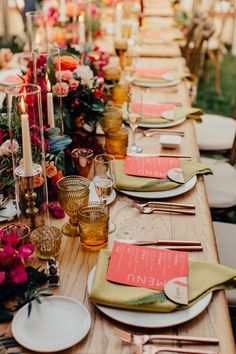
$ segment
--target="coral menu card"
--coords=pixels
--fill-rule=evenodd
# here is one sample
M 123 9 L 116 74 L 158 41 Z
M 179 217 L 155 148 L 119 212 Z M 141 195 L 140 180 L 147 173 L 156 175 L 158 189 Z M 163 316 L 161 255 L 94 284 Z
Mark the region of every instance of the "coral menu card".
M 111 257 L 109 263 L 106 279 L 110 281 L 136 287 L 148 288 L 158 290 L 165 290 L 167 284 L 172 286 L 167 286 L 168 290 L 171 289 L 166 295 L 170 297 L 171 293 L 179 295 L 179 288 L 184 289 L 184 303 L 186 302 L 187 294 L 188 261 L 188 253 L 186 252 L 173 251 L 143 246 L 136 246 L 131 244 L 115 241 L 113 247 Z M 181 298 L 179 302 L 181 303 Z
M 132 175 L 134 176 L 154 178 L 167 179 L 168 177 L 167 175 L 168 171 L 176 168 L 180 168 L 180 159 L 171 157 L 157 157 L 159 156 L 146 157 L 138 156 L 140 157 L 130 156 L 126 156 L 124 163 L 124 173 L 128 175 Z
M 131 105 L 131 111 L 134 112 L 140 112 L 142 111 L 143 116 L 147 118 L 160 118 L 163 113 L 167 111 L 174 111 L 174 110 L 176 107 L 176 105 L 171 103 L 169 104 L 161 103 L 157 104 L 145 103 L 141 104 L 141 103 L 132 102 Z

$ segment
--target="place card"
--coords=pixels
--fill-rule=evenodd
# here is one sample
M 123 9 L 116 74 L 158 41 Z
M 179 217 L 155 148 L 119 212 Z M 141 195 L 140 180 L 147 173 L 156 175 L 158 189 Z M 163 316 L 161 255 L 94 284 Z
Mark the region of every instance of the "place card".
M 187 288 L 184 284 L 187 284 L 188 272 L 188 252 L 182 252 L 143 246 L 138 246 L 115 241 L 113 247 L 109 263 L 106 279 L 109 281 L 130 286 L 146 288 L 163 291 L 166 287 L 168 295 L 176 300 L 173 301 L 180 303 L 186 302 Z
M 124 163 L 124 173 L 128 175 L 153 178 L 166 179 L 168 178 L 167 174 L 169 170 L 180 168 L 180 159 L 172 157 L 157 157 L 159 156 L 146 157 L 138 156 L 140 157 L 132 156 L 126 156 Z
M 169 111 L 174 111 L 174 110 L 176 107 L 176 105 L 171 103 L 169 104 L 152 104 L 146 103 L 144 104 L 133 102 L 131 104 L 131 111 L 134 112 L 141 112 L 142 110 L 142 115 L 147 118 L 160 118 L 164 112 Z
M 152 69 L 140 68 L 141 69 L 137 69 L 134 76 L 138 77 L 151 78 L 158 79 L 163 78 L 167 75 L 171 73 L 172 70 L 167 68 Z

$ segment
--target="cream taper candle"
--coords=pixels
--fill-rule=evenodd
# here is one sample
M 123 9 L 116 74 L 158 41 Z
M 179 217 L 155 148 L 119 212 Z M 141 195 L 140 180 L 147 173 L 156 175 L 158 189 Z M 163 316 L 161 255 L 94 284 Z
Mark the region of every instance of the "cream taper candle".
M 51 85 L 47 75 L 46 73 L 46 77 L 47 91 L 47 109 L 48 125 L 51 127 L 49 128 L 53 128 L 55 127 L 54 112 L 53 95 L 51 91 Z
M 22 136 L 23 158 L 24 166 L 24 172 L 26 176 L 29 176 L 33 174 L 33 168 L 32 155 L 31 144 L 29 127 L 29 123 L 28 114 L 21 114 L 21 118 Z

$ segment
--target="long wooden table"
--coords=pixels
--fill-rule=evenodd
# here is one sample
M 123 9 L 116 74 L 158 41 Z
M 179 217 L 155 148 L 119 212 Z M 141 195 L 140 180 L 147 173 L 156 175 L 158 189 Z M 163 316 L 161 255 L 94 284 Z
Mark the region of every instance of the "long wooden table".
M 208 345 L 201 346 L 205 349 L 211 349 L 223 354 L 235 354 L 235 348 L 225 294 L 223 291 L 215 292 L 209 305 L 200 315 L 186 323 L 168 328 L 155 330 L 139 329 L 117 322 L 105 316 L 88 300 L 87 285 L 88 274 L 97 262 L 97 252 L 89 253 L 80 249 L 79 238 L 71 238 L 63 237 L 58 261 L 60 265 L 61 285 L 54 293 L 74 298 L 83 303 L 88 309 L 91 315 L 92 321 L 90 332 L 82 341 L 73 347 L 62 352 L 68 354 L 76 353 L 93 354 L 127 354 L 132 352 L 132 347 L 119 339 L 113 332 L 113 326 L 143 333 L 173 333 L 185 335 L 218 337 L 220 342 L 219 347 Z M 177 240 L 182 239 L 200 240 L 204 248 L 203 252 L 194 252 L 190 254 L 191 259 L 218 262 L 218 257 L 204 183 L 204 177 L 198 177 L 198 182 L 192 190 L 183 195 L 172 199 L 172 201 L 179 202 L 194 203 L 196 207 L 196 216 L 181 216 L 165 214 L 138 215 L 136 210 L 128 205 L 118 191 L 116 200 L 112 203 L 110 212 L 111 220 L 116 224 L 116 231 L 109 236 L 109 247 L 115 238 L 156 239 L 160 238 Z M 190 104 L 186 83 L 182 82 L 174 87 L 159 89 L 134 87 L 133 90 L 142 90 L 146 98 L 155 102 L 180 102 L 185 106 Z M 169 129 L 176 130 L 183 130 L 185 134 L 179 152 L 189 154 L 195 159 L 199 160 L 199 152 L 196 140 L 193 121 L 187 120 L 179 126 Z M 184 70 L 184 61 L 180 58 L 164 59 L 140 58 L 138 64 L 148 67 L 165 67 L 176 68 L 180 70 Z M 138 133 L 138 143 L 143 146 L 145 152 L 160 152 L 159 137 L 148 138 Z M 10 330 L 10 325 L 0 325 L 0 333 Z M 62 221 L 53 220 L 53 224 L 60 228 Z M 43 261 L 36 260 L 34 264 L 45 265 Z M 78 327 L 80 324 L 80 319 L 78 319 Z M 23 353 L 29 353 L 26 349 Z

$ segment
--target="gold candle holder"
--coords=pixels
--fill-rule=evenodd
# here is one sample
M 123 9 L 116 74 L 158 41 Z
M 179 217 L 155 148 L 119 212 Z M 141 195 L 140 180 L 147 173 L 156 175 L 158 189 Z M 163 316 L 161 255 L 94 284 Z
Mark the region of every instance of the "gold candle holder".
M 42 172 L 42 168 L 39 164 L 35 164 L 33 165 L 32 174 L 30 175 L 26 175 L 24 169 L 24 165 L 20 165 L 16 167 L 15 172 L 16 176 L 18 176 L 20 180 L 20 187 L 23 192 L 26 203 L 26 209 L 25 211 L 26 217 L 30 219 L 30 230 L 33 231 L 37 226 L 36 218 L 39 210 L 36 205 L 37 193 L 35 192 L 34 185 L 34 178 Z

